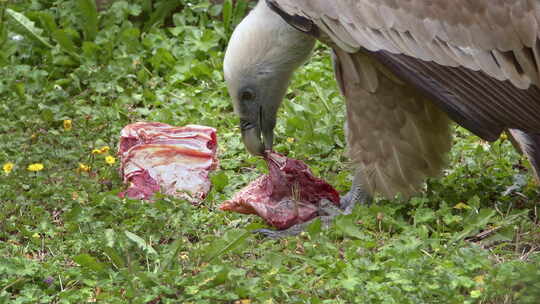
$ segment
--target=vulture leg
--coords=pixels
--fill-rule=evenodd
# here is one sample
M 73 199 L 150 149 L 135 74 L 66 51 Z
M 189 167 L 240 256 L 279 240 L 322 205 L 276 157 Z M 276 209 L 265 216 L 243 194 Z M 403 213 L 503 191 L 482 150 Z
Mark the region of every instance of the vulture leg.
M 362 169 L 356 169 L 353 179 L 351 188 L 347 194 L 341 198 L 340 206 L 342 210 L 346 213 L 351 213 L 354 207 L 357 202 L 370 204 L 373 198 L 364 190 L 364 186 L 362 184 Z
M 367 53 L 361 52 L 351 54 L 336 48 L 334 52 L 334 68 L 339 87 L 346 100 L 347 122 L 345 131 L 348 148 L 348 154 L 357 169 L 351 195 L 357 193 L 355 188 L 359 188 L 361 193 L 372 195 L 377 192 L 390 199 L 399 193 L 406 197 L 413 195 L 420 190 L 426 178 L 440 175 L 446 163 L 447 153 L 451 147 L 450 121 L 444 112 L 438 109 L 430 100 L 408 84 L 400 80 L 390 71 L 372 59 Z

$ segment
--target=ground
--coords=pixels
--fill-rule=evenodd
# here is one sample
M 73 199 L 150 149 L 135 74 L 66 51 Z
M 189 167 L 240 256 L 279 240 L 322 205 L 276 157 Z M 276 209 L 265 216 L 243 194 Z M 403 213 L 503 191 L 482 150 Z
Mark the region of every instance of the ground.
M 352 214 L 338 217 L 331 228 L 324 231 L 316 221 L 301 235 L 280 240 L 267 240 L 249 232 L 267 226 L 257 217 L 221 212 L 217 206 L 266 170 L 263 160 L 249 156 L 241 143 L 238 125 L 223 81 L 222 60 L 228 36 L 244 12 L 238 5 L 215 6 L 203 1 L 180 1 L 185 9 L 170 16 L 178 8 L 156 0 L 151 7 L 147 1 L 115 1 L 111 9 L 95 14 L 90 0 L 58 1 L 33 0 L 11 3 L 1 2 L 0 44 L 0 214 L 0 303 L 489 303 L 536 303 L 540 295 L 540 226 L 538 214 L 539 189 L 528 164 L 504 137 L 490 144 L 455 126 L 454 146 L 444 176 L 428 181 L 424 191 L 410 200 L 378 200 L 370 206 L 358 206 Z M 119 176 L 116 152 L 121 127 L 139 120 L 181 125 L 197 123 L 218 128 L 220 169 L 212 175 L 213 188 L 207 199 L 198 206 L 166 196 L 158 196 L 154 203 L 120 199 L 117 194 L 125 188 Z M 325 178 L 343 194 L 350 185 L 350 165 L 344 155 L 344 106 L 334 81 L 327 49 L 319 45 L 311 61 L 296 74 L 280 113 L 276 134 L 276 151 L 307 162 L 318 176 Z

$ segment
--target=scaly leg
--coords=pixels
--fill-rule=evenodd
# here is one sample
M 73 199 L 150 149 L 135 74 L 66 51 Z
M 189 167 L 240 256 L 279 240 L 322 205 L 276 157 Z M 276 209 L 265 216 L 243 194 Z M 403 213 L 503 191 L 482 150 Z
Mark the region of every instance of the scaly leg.
M 357 202 L 363 203 L 370 204 L 372 200 L 371 196 L 365 191 L 361 181 L 362 181 L 362 170 L 357 168 L 354 175 L 351 188 L 347 194 L 341 198 L 340 207 L 344 211 L 345 215 L 351 213 L 355 206 Z

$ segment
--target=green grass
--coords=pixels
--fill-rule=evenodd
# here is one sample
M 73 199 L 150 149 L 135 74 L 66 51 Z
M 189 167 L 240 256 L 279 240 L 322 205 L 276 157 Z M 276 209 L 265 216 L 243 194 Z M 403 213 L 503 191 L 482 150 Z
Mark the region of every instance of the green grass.
M 455 143 L 444 178 L 429 180 L 424 192 L 410 200 L 378 200 L 374 205 L 357 207 L 352 215 L 338 217 L 331 229 L 323 231 L 317 221 L 302 235 L 281 240 L 265 240 L 249 232 L 265 225 L 258 217 L 219 212 L 218 205 L 265 170 L 264 162 L 245 153 L 223 79 L 221 62 L 230 28 L 220 20 L 221 7 L 202 2 L 179 1 L 186 7 L 173 15 L 166 6 L 153 10 L 142 1 L 117 1 L 111 9 L 96 16 L 90 12 L 86 1 L 34 1 L 12 3 L 9 7 L 25 15 L 34 25 L 23 25 L 4 12 L 0 30 L 0 165 L 10 162 L 15 166 L 9 174 L 0 171 L 0 303 L 234 303 L 244 298 L 256 303 L 535 303 L 540 299 L 540 227 L 537 206 L 540 196 L 525 160 L 503 139 L 489 145 L 456 126 Z M 121 199 L 116 195 L 124 189 L 115 164 L 106 164 L 105 155 L 114 156 L 121 127 L 139 120 L 156 121 L 177 125 L 196 123 L 218 128 L 220 168 L 212 177 L 214 186 L 208 198 L 199 207 L 164 195 L 152 203 Z M 350 165 L 344 155 L 344 106 L 333 77 L 327 49 L 319 45 L 312 60 L 297 73 L 281 111 L 277 129 L 276 150 L 307 162 L 314 171 L 344 193 L 350 185 Z M 28 172 L 28 164 L 43 163 L 43 171 Z M 93 154 L 91 150 L 111 146 L 108 153 Z M 234 11 L 226 6 L 228 24 L 232 22 Z M 64 127 L 65 119 L 73 121 L 70 131 Z M 90 173 L 79 169 L 81 163 L 91 167 Z M 93 28 L 97 17 L 98 31 Z

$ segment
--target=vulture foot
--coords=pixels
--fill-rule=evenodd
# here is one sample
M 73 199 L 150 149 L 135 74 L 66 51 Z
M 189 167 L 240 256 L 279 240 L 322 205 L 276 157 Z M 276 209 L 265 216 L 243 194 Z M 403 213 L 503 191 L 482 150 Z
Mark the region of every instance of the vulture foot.
M 350 191 L 346 195 L 341 198 L 340 205 L 341 208 L 345 214 L 350 214 L 354 208 L 357 203 L 364 203 L 369 205 L 372 201 L 372 197 L 363 189 L 361 181 L 362 171 L 361 169 L 357 168 L 353 177 L 352 185 Z
M 340 207 L 344 214 L 350 214 L 354 208 L 357 203 L 367 204 L 371 204 L 372 200 L 371 196 L 360 188 L 353 185 L 351 189 L 346 195 L 341 198 L 340 203 Z

